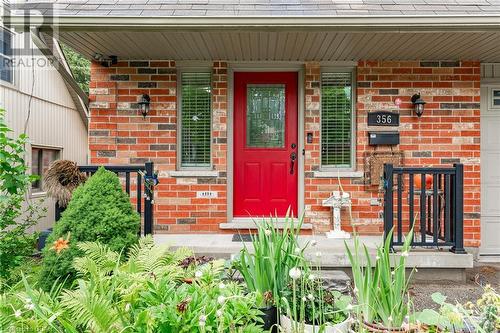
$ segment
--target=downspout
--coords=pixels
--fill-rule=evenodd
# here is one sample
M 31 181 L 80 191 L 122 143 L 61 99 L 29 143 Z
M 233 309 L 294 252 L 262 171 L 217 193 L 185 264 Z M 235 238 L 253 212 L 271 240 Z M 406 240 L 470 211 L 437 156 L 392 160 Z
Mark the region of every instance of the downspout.
M 34 43 L 43 55 L 47 57 L 69 87 L 76 95 L 74 99 L 76 104 L 81 104 L 76 106 L 80 116 L 86 127 L 88 130 L 88 112 L 89 98 L 85 92 L 81 88 L 75 80 L 67 63 L 59 58 L 64 56 L 60 48 L 56 41 L 54 41 L 53 48 L 47 45 L 38 28 L 33 28 L 30 30 L 32 39 Z M 54 54 L 55 52 L 59 53 L 58 55 Z

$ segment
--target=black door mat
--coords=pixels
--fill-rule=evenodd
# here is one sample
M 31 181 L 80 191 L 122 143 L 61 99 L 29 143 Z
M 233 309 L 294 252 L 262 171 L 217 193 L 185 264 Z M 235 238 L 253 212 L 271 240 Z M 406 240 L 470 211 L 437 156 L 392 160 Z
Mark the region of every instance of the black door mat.
M 232 240 L 234 242 L 251 242 L 252 240 L 251 235 L 249 234 L 234 234 Z

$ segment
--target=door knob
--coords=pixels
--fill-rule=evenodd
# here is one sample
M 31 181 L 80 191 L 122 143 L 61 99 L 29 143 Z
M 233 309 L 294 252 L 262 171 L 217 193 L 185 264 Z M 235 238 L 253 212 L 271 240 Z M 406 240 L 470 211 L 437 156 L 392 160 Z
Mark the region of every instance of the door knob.
M 291 163 L 290 174 L 294 174 L 294 167 L 295 161 L 297 158 L 297 154 L 294 152 L 293 151 L 290 155 Z

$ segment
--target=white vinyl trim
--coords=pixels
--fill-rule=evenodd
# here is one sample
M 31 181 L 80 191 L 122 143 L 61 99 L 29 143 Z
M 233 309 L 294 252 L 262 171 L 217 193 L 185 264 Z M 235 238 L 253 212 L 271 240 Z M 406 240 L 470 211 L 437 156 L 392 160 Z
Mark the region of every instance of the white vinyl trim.
M 233 189 L 234 183 L 234 167 L 233 169 L 234 148 L 234 72 L 260 72 L 273 71 L 294 72 L 298 72 L 298 142 L 297 146 L 298 158 L 298 199 L 297 203 L 298 209 L 297 215 L 301 217 L 304 212 L 304 191 L 305 187 L 304 182 L 304 155 L 302 154 L 304 147 L 304 84 L 304 62 L 244 62 L 228 62 L 228 89 L 227 112 L 227 194 L 227 218 L 228 224 L 235 220 L 233 213 L 233 205 L 234 193 Z
M 383 15 L 363 16 L 229 16 L 225 17 L 219 16 L 188 16 L 150 17 L 128 16 L 59 16 L 54 20 L 46 19 L 51 16 L 35 16 L 31 17 L 30 23 L 43 29 L 49 29 L 53 22 L 57 22 L 57 28 L 61 31 L 94 31 L 106 28 L 143 30 L 148 29 L 167 29 L 174 30 L 207 28 L 229 30 L 236 28 L 258 29 L 264 27 L 270 27 L 281 30 L 313 27 L 334 30 L 344 29 L 354 31 L 378 30 L 383 31 L 446 31 L 452 30 L 465 31 L 474 31 L 497 30 L 500 25 L 499 15 L 494 13 L 489 15 Z M 9 16 L 5 18 L 5 23 L 12 26 L 16 29 L 23 29 L 25 24 L 24 16 Z

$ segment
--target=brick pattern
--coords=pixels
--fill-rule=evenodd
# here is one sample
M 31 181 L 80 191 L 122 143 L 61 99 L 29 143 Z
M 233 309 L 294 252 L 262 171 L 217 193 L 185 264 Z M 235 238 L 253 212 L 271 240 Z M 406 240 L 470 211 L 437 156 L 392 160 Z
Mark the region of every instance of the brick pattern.
M 122 61 L 108 68 L 92 64 L 91 101 L 91 119 L 89 135 L 90 162 L 94 164 L 135 164 L 154 161 L 160 177 L 156 198 L 156 230 L 171 232 L 221 232 L 218 223 L 226 222 L 227 206 L 227 98 L 228 92 L 227 62 L 217 60 L 213 64 L 213 102 L 212 155 L 213 169 L 218 172 L 218 177 L 171 177 L 169 171 L 176 170 L 177 126 L 177 76 L 174 61 L 145 61 Z M 395 109 L 394 99 L 399 96 L 403 102 L 400 107 L 401 123 L 401 144 L 393 149 L 404 152 L 404 165 L 447 165 L 457 162 L 465 163 L 465 237 L 467 246 L 478 246 L 480 234 L 480 191 L 479 156 L 480 152 L 479 101 L 480 66 L 479 62 L 435 61 L 359 61 L 357 73 L 357 122 L 356 169 L 364 172 L 366 157 L 376 149 L 368 145 L 366 120 L 368 111 Z M 314 178 L 314 172 L 320 170 L 320 63 L 308 62 L 305 66 L 305 134 L 313 133 L 313 142 L 305 145 L 305 219 L 314 225 L 314 232 L 322 232 L 328 229 L 331 222 L 331 209 L 320 205 L 322 200 L 339 188 L 337 178 Z M 367 185 L 364 178 L 341 178 L 342 188 L 351 193 L 353 198 L 352 215 L 344 212 L 343 221 L 345 229 L 352 230 L 352 225 L 365 234 L 378 234 L 382 232 L 381 206 L 371 206 L 373 199 L 382 199 L 382 194 L 377 187 Z M 427 102 L 424 115 L 419 119 L 413 115 L 410 97 L 419 91 Z M 150 114 L 143 120 L 136 102 L 143 93 L 150 94 L 152 102 Z M 214 199 L 196 198 L 196 191 L 216 191 L 218 196 Z M 390 148 L 380 147 L 376 150 L 384 151 Z
M 91 69 L 90 111 L 91 116 L 89 136 L 90 164 L 142 164 L 150 160 L 155 163 L 155 169 L 159 171 L 160 183 L 156 189 L 155 210 L 156 230 L 172 232 L 213 232 L 218 230 L 218 223 L 226 221 L 226 162 L 227 140 L 226 134 L 227 92 L 227 63 L 215 61 L 213 73 L 213 144 L 212 149 L 214 169 L 219 172 L 219 177 L 171 177 L 169 171 L 176 170 L 177 156 L 177 73 L 174 61 L 149 61 L 135 60 L 121 62 L 109 68 L 93 63 Z M 142 94 L 149 94 L 151 98 L 151 108 L 147 117 L 143 119 L 137 103 Z M 196 191 L 217 191 L 217 199 L 196 198 Z
M 368 145 L 367 112 L 379 110 L 395 110 L 394 99 L 399 96 L 403 102 L 400 106 L 400 127 L 401 143 L 392 149 L 404 152 L 404 166 L 429 166 L 448 165 L 461 161 L 465 166 L 464 210 L 465 218 L 465 237 L 467 246 L 478 246 L 480 238 L 480 62 L 461 61 L 360 61 L 357 70 L 357 144 L 356 149 L 357 171 L 364 171 L 366 157 L 376 149 L 380 151 L 391 149 L 381 147 L 375 148 Z M 325 230 L 331 220 L 331 210 L 321 206 L 322 200 L 339 188 L 337 179 L 314 178 L 313 171 L 320 169 L 319 126 L 319 81 L 320 69 L 317 63 L 306 63 L 306 106 L 305 131 L 314 133 L 314 143 L 306 145 L 305 201 L 306 205 L 306 217 L 313 224 L 317 232 Z M 343 189 L 350 192 L 353 198 L 352 220 L 346 211 L 343 217 L 344 228 L 351 230 L 354 225 L 362 233 L 380 234 L 384 228 L 380 214 L 383 206 L 370 206 L 372 199 L 383 199 L 379 189 L 365 184 L 363 179 L 341 179 Z M 415 93 L 420 93 L 427 102 L 423 116 L 419 120 L 413 113 L 410 98 Z

